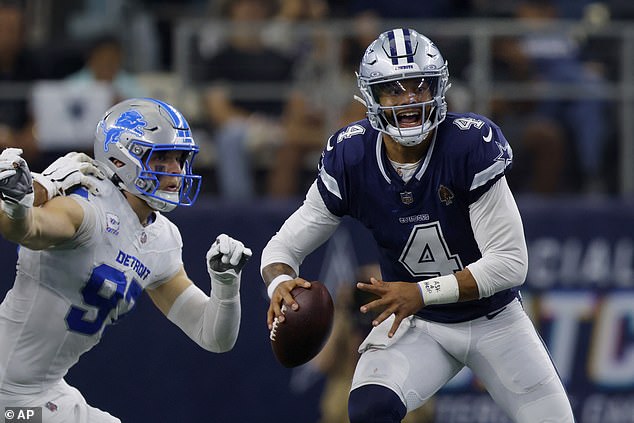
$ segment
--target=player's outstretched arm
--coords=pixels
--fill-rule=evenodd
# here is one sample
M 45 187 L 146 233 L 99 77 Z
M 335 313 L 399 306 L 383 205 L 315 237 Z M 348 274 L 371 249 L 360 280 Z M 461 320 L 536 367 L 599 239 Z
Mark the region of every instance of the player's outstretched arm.
M 241 307 L 239 293 L 242 268 L 252 255 L 251 249 L 245 247 L 243 243 L 222 233 L 212 245 L 206 256 L 207 267 L 211 280 L 211 295 L 208 296 L 189 279 L 183 268 L 169 281 L 148 292 L 154 303 L 167 317 L 184 331 L 196 343 L 207 350 L 220 353 L 231 350 L 235 344 L 238 335 L 241 316 Z
M 0 204 L 2 212 L 0 212 L 0 233 L 8 240 L 15 242 L 32 249 L 43 249 L 49 247 L 73 237 L 78 229 L 83 219 L 83 210 L 80 205 L 70 198 L 62 198 L 46 204 L 44 208 L 33 208 L 34 201 L 33 178 L 26 162 L 21 156 L 23 150 L 14 148 L 6 148 L 0 155 Z

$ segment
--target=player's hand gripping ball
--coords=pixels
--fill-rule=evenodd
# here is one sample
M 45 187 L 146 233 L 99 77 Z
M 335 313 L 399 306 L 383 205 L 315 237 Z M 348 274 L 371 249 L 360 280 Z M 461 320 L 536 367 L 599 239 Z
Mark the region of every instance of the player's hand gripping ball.
M 326 287 L 321 282 L 311 282 L 311 288 L 296 287 L 290 292 L 299 306 L 298 310 L 294 311 L 284 303 L 281 308 L 285 316 L 285 321 L 280 323 L 275 318 L 270 334 L 271 345 L 276 358 L 284 367 L 291 368 L 304 364 L 316 356 L 321 350 L 328 339 L 332 330 L 334 312 L 333 301 Z

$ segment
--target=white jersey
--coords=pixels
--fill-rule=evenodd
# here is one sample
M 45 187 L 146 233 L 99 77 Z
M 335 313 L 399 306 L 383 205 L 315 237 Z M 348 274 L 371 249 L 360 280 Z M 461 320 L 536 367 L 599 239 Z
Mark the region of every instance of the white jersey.
M 158 286 L 174 275 L 182 264 L 182 240 L 177 227 L 161 214 L 155 213 L 155 221 L 144 228 L 125 198 L 110 181 L 100 181 L 101 196 L 88 195 L 82 188 L 71 196 L 83 206 L 85 216 L 76 236 L 70 241 L 47 250 L 35 251 L 20 246 L 15 283 L 0 306 L 0 393 L 32 394 L 40 392 L 59 382 L 81 355 L 98 343 L 106 327 L 132 309 L 139 295 L 145 288 Z

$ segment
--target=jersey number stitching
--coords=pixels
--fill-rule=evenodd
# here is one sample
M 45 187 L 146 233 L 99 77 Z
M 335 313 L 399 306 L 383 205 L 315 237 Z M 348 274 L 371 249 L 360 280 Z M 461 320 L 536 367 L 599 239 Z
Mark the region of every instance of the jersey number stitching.
M 112 311 L 116 309 L 112 321 L 122 316 L 134 307 L 136 299 L 142 291 L 141 285 L 133 278 L 128 287 L 126 275 L 121 271 L 106 264 L 102 264 L 94 269 L 88 281 L 81 291 L 84 304 L 96 308 L 96 315 L 93 319 L 87 318 L 88 310 L 74 305 L 70 309 L 66 317 L 66 321 L 69 329 L 86 335 L 93 335 L 101 330 Z M 128 307 L 120 307 L 124 311 L 119 313 L 120 301 L 125 301 Z
M 421 277 L 435 277 L 448 274 L 452 274 L 463 269 L 461 261 L 457 254 L 452 254 L 443 235 L 439 222 L 431 222 L 433 223 L 420 224 L 413 227 L 408 240 L 399 260 L 412 276 Z
M 365 133 L 365 128 L 360 125 L 355 124 L 348 127 L 338 135 L 337 142 L 338 143 L 342 142 L 343 140 L 348 139 L 352 137 L 357 135 L 361 135 Z

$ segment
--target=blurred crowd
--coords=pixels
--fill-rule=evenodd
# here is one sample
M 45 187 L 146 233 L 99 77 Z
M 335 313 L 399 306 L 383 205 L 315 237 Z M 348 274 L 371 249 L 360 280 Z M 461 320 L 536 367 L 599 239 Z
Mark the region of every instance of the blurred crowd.
M 603 28 L 634 25 L 634 3 L 630 0 L 508 0 L 432 0 L 420 2 L 405 0 L 197 0 L 56 0 L 0 0 L 0 147 L 20 147 L 34 170 L 41 170 L 53 157 L 68 150 L 92 151 L 92 139 L 77 122 L 90 117 L 90 95 L 105 89 L 111 104 L 128 97 L 153 96 L 173 103 L 187 115 L 201 148 L 197 169 L 204 177 L 204 191 L 234 201 L 259 197 L 286 198 L 302 195 L 315 177 L 319 156 L 329 134 L 340 126 L 366 117 L 364 107 L 352 99 L 357 92 L 355 71 L 366 46 L 387 26 L 412 26 L 434 40 L 449 63 L 451 88 L 448 93 L 449 111 L 473 111 L 487 115 L 501 126 L 514 150 L 515 165 L 509 179 L 515 192 L 547 196 L 566 194 L 618 194 L 620 133 L 618 96 L 610 95 L 624 78 L 621 49 L 623 40 L 617 32 L 600 32 Z M 437 30 L 446 19 L 477 35 L 480 26 L 497 20 L 519 30 L 502 30 L 488 38 L 483 63 L 469 33 Z M 47 98 L 43 81 L 59 86 L 74 95 Z M 42 114 L 54 113 L 59 125 L 44 124 Z

